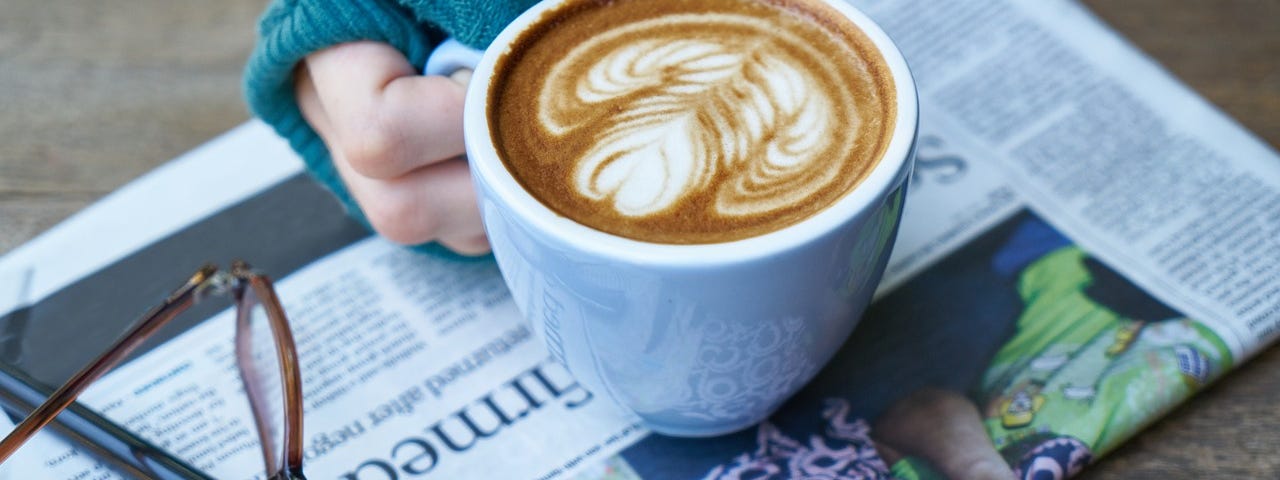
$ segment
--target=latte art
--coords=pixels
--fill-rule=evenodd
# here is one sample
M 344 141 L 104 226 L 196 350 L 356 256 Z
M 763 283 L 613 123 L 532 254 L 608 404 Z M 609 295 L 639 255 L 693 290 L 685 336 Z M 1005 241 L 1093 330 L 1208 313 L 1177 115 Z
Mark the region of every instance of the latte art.
M 832 180 L 837 169 L 814 171 L 813 162 L 821 155 L 847 156 L 854 138 L 836 132 L 831 104 L 852 99 L 851 93 L 839 90 L 835 99 L 822 86 L 826 78 L 839 78 L 832 72 L 813 72 L 803 59 L 822 56 L 792 32 L 777 29 L 761 19 L 731 14 L 673 15 L 622 26 L 577 47 L 553 66 L 539 96 L 538 111 L 541 125 L 552 135 L 565 135 L 582 126 L 594 111 L 617 112 L 588 126 L 600 130 L 589 149 L 576 161 L 573 177 L 576 192 L 595 201 L 607 201 L 620 215 L 643 216 L 663 211 L 694 192 L 713 188 L 715 213 L 729 216 L 751 215 L 795 205 Z M 710 27 L 736 35 L 689 39 L 684 32 Z M 856 111 L 843 123 L 842 128 L 857 130 Z M 802 58 L 791 52 L 800 49 Z
M 820 2 L 752 0 L 580 0 L 549 12 L 515 41 L 511 50 L 498 60 L 488 113 L 494 142 L 504 163 L 525 189 L 552 210 L 595 229 L 640 240 L 667 243 L 709 243 L 744 238 L 783 228 L 818 213 L 854 188 L 875 167 L 892 133 L 894 88 L 880 54 L 863 33 Z

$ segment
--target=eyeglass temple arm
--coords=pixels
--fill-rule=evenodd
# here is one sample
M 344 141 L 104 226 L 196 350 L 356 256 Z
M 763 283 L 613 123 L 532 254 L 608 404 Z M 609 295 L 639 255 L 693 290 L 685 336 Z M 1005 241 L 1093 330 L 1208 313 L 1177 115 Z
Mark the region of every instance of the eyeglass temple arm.
M 0 463 L 6 459 L 38 431 L 52 421 L 59 413 L 65 409 L 91 384 L 118 364 L 154 332 L 194 303 L 201 288 L 207 285 L 217 271 L 216 267 L 206 265 L 198 271 L 181 287 L 175 291 L 159 306 L 153 309 L 127 331 L 105 352 L 74 375 L 0 442 Z

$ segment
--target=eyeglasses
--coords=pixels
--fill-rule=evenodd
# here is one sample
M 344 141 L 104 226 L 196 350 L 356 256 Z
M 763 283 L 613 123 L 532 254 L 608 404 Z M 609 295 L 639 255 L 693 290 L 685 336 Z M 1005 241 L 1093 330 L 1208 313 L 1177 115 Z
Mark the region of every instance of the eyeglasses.
M 272 480 L 304 480 L 302 469 L 302 393 L 297 352 L 285 313 L 269 278 L 255 271 L 246 263 L 237 260 L 227 272 L 212 266 L 202 267 L 181 286 L 129 328 L 108 350 L 74 375 L 27 416 L 0 444 L 0 462 L 4 461 L 36 433 L 72 404 L 79 395 L 164 325 L 192 306 L 211 296 L 230 295 L 234 302 L 236 315 L 235 342 L 236 361 L 259 437 L 267 479 Z

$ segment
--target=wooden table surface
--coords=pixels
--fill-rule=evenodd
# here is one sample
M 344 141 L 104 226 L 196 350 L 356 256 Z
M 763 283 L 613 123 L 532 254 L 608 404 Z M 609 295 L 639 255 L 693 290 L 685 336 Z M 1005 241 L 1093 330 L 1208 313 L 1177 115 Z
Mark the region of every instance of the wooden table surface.
M 0 4 L 0 254 L 15 247 L 131 179 L 249 118 L 238 89 L 241 67 L 252 44 L 252 30 L 264 0 L 131 0 L 124 2 L 57 0 L 3 0 Z M 1174 73 L 1272 145 L 1280 145 L 1280 0 L 1085 0 L 1099 15 Z M 1088 471 L 1087 478 L 1280 478 L 1280 348 L 1272 348 L 1160 421 Z

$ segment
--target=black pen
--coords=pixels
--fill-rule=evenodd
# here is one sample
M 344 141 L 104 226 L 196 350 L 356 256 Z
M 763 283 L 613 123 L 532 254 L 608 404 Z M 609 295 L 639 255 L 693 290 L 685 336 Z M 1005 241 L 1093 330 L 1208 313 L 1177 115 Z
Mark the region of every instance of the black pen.
M 53 420 L 50 426 L 77 447 L 112 466 L 120 473 L 138 478 L 170 480 L 211 479 L 208 475 L 169 454 L 77 402 L 73 402 Z M 0 361 L 0 407 L 19 417 L 24 417 L 47 399 L 52 392 L 36 381 L 7 363 Z

